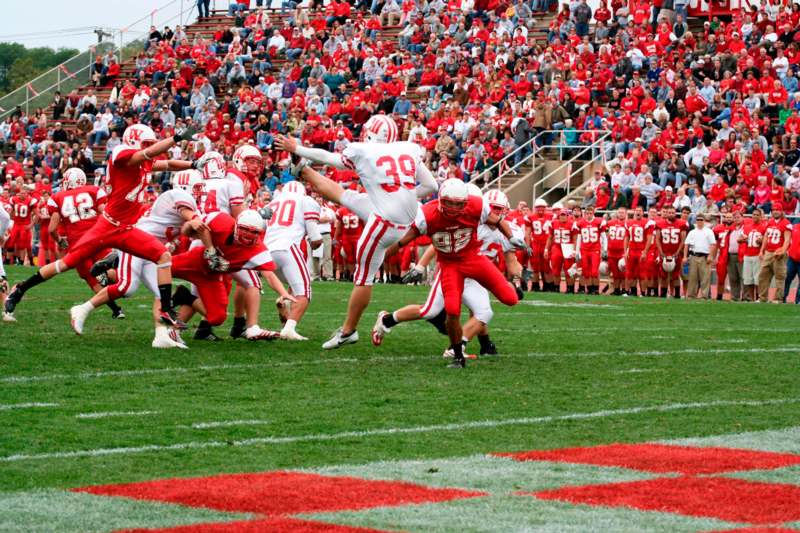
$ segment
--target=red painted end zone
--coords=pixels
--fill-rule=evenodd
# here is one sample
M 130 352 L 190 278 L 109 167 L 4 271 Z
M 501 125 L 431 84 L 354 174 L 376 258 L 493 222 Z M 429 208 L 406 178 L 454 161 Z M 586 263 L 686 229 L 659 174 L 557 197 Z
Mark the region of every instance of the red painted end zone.
M 387 533 L 379 530 L 346 526 L 287 518 L 271 518 L 260 520 L 231 522 L 227 523 L 200 524 L 161 529 L 139 529 L 119 531 L 114 533 L 262 533 L 266 532 L 275 533 Z
M 670 512 L 688 516 L 711 517 L 734 522 L 754 524 L 776 524 L 800 520 L 800 486 L 757 482 L 730 478 L 714 478 L 679 477 L 675 478 L 663 478 L 641 481 L 570 487 L 539 492 L 530 494 L 540 499 L 564 501 L 579 504 L 632 508 L 649 511 Z
M 234 474 L 200 478 L 186 478 L 159 480 L 137 483 L 86 487 L 74 490 L 99 495 L 114 496 L 179 504 L 231 512 L 249 512 L 273 516 L 312 512 L 325 512 L 362 509 L 385 506 L 440 502 L 487 495 L 485 493 L 455 489 L 430 488 L 403 482 L 365 480 L 347 477 L 332 477 L 306 473 L 278 471 L 262 473 Z
M 708 532 L 703 533 L 800 533 L 800 530 L 795 529 L 791 529 L 776 527 L 755 527 L 751 528 L 745 528 L 725 530 L 720 530 Z
M 689 447 L 647 443 L 645 444 L 614 444 L 601 446 L 512 453 L 499 453 L 498 456 L 509 457 L 519 461 L 550 461 L 620 467 L 657 473 L 708 474 L 743 470 L 772 469 L 800 464 L 800 455 L 739 449 Z

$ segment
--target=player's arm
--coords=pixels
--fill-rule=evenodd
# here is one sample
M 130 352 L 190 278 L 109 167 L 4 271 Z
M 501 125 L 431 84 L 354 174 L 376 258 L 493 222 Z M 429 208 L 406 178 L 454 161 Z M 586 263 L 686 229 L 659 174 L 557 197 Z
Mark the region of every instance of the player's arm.
M 684 243 L 682 247 L 683 251 L 683 260 L 684 262 L 688 260 L 689 248 L 689 243 L 685 242 Z
M 504 253 L 506 264 L 507 271 L 510 276 L 515 279 L 519 278 L 522 273 L 522 266 L 517 259 L 516 255 L 513 250 L 509 250 Z
M 173 135 L 172 137 L 161 140 L 146 148 L 135 152 L 132 156 L 125 161 L 125 166 L 138 166 L 166 152 L 176 144 L 184 140 L 191 139 L 196 132 L 192 126 L 186 128 L 179 134 Z M 169 170 L 159 167 L 166 161 L 158 161 L 154 163 L 155 170 Z M 190 165 L 179 170 L 184 170 L 192 167 L 192 163 L 188 162 L 181 162 Z
M 187 170 L 193 168 L 193 162 L 189 161 L 177 160 L 158 160 L 153 163 L 153 170 L 158 171 L 178 171 Z
M 421 160 L 416 169 L 416 179 L 418 183 L 415 190 L 417 198 L 421 199 L 425 198 L 437 190 L 437 184 L 432 174 L 425 164 Z
M 687 236 L 687 232 L 683 229 L 680 234 L 680 240 L 678 250 L 682 249 L 684 245 Z
M 784 230 L 784 243 L 781 248 L 777 250 L 776 254 L 779 258 L 785 255 L 789 247 L 791 239 L 791 230 Z
M 308 237 L 310 245 L 312 249 L 316 249 L 322 245 L 322 236 L 319 230 L 318 225 L 316 220 L 305 219 L 305 223 L 306 233 Z
M 333 241 L 339 242 L 341 239 L 342 234 L 343 230 L 343 226 L 341 220 L 337 218 L 335 221 L 334 230 L 334 234 Z
M 281 300 L 287 300 L 292 302 L 296 302 L 296 299 L 288 293 L 278 277 L 273 271 L 266 270 L 262 270 L 261 274 L 271 289 L 278 294 Z
M 553 241 L 553 236 L 552 232 L 550 232 L 547 239 L 543 253 L 544 259 L 548 260 L 550 255 L 550 251 Z
M 662 248 L 661 236 L 661 232 L 657 229 L 655 231 L 655 238 L 654 238 L 657 251 L 658 251 L 659 256 L 663 257 L 664 255 Z
M 711 246 L 710 251 L 707 260 L 709 264 L 713 264 L 715 261 L 718 248 L 718 243 L 716 242 Z
M 180 212 L 182 217 L 186 220 L 181 229 L 181 234 L 193 238 L 199 239 L 207 251 L 212 254 L 216 254 L 216 249 L 213 242 L 213 238 L 210 229 L 194 211 L 188 208 L 182 208 Z M 187 216 L 192 216 L 188 220 Z
M 406 246 L 418 237 L 420 236 L 419 229 L 413 224 L 407 231 L 405 235 L 396 243 L 392 245 L 387 249 L 386 254 L 387 257 L 391 256 L 395 254 L 402 248 Z
M 326 150 L 306 147 L 302 145 L 293 137 L 282 135 L 276 135 L 274 141 L 274 146 L 279 150 L 288 152 L 321 164 L 332 166 L 338 169 L 343 169 L 347 168 L 345 161 L 341 154 L 337 153 L 333 153 Z

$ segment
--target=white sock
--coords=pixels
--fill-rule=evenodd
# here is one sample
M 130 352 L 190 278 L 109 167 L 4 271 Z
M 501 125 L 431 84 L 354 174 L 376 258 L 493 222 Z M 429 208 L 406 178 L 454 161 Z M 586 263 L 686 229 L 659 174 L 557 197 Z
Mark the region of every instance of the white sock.
M 84 311 L 88 312 L 92 312 L 95 308 L 91 301 L 89 300 L 80 305 L 80 306 Z
M 295 320 L 288 319 L 290 320 L 287 320 L 284 326 L 284 329 L 290 331 L 295 331 L 295 330 L 297 323 Z

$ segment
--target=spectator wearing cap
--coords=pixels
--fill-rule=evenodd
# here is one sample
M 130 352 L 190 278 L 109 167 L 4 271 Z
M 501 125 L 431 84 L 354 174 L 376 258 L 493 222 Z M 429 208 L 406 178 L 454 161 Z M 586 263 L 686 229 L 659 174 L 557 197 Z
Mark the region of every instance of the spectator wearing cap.
M 688 234 L 685 240 L 683 254 L 684 261 L 689 263 L 689 274 L 687 286 L 687 297 L 693 299 L 698 297 L 698 287 L 700 291 L 699 298 L 708 300 L 710 283 L 711 267 L 715 261 L 717 245 L 714 233 L 706 224 L 706 216 L 700 215 L 695 219 L 696 226 Z
M 404 118 L 406 118 L 411 109 L 411 102 L 408 100 L 406 91 L 403 89 L 393 105 L 392 112 L 395 113 Z

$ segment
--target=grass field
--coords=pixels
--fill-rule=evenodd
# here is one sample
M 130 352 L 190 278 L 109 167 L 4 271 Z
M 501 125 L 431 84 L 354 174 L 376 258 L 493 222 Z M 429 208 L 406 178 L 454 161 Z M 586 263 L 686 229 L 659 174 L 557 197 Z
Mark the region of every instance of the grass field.
M 679 302 L 648 299 L 531 294 L 515 309 L 496 305 L 491 334 L 502 355 L 469 363 L 465 371 L 446 370 L 441 354 L 446 339 L 424 322 L 395 327 L 378 350 L 367 338 L 377 311 L 425 300 L 424 287 L 378 286 L 361 327 L 362 342 L 328 353 L 319 346 L 340 323 L 350 289 L 347 284 L 317 283 L 311 308 L 298 330 L 312 339 L 308 343 L 190 342 L 190 351 L 154 351 L 150 347 L 149 301 L 145 291 L 122 303 L 129 320 L 113 322 L 105 309 L 92 314 L 82 338 L 69 329 L 68 308 L 86 297 L 87 288 L 70 273 L 29 293 L 16 312 L 19 323 L 0 325 L 0 531 L 100 531 L 197 525 L 173 531 L 357 531 L 356 527 L 411 531 L 672 531 L 731 530 L 752 524 L 800 527 L 800 382 L 798 375 L 797 307 L 785 305 Z M 637 498 L 670 493 L 668 484 L 689 474 L 698 483 L 721 483 L 720 487 L 692 489 L 678 500 L 698 503 L 689 510 L 657 501 L 655 507 L 609 496 L 538 493 L 583 485 L 631 488 Z M 639 443 L 632 448 L 601 448 L 577 459 L 566 450 L 547 457 L 500 457 L 488 454 L 598 446 L 613 443 Z M 727 515 L 708 499 L 726 492 L 759 506 L 749 515 L 738 505 Z M 277 317 L 267 297 L 262 307 L 261 326 L 277 329 Z M 784 505 L 770 515 L 763 509 L 766 500 Z M 27 269 L 11 268 L 11 282 L 29 274 Z M 753 462 L 739 449 L 759 450 Z M 665 449 L 641 443 L 670 442 Z M 703 469 L 719 460 L 729 466 Z M 691 467 L 678 467 L 692 453 Z M 634 465 L 638 453 L 648 457 Z

